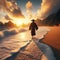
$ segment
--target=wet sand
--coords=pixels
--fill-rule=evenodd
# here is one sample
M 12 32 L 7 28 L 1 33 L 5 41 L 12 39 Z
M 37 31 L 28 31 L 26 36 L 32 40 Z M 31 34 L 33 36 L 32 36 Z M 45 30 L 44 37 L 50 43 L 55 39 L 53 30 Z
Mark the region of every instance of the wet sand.
M 42 60 L 40 59 L 44 60 L 48 60 L 46 56 L 45 57 L 45 53 L 44 55 L 41 50 L 39 48 L 33 40 L 23 51 L 20 51 L 20 52 L 17 56 L 15 60 Z
M 11 57 L 7 58 L 6 60 L 39 60 L 44 57 L 44 60 L 48 60 L 46 57 L 41 51 L 38 47 L 34 42 L 31 42 L 31 43 L 23 48 L 22 47 L 22 51 L 20 48 L 20 51 L 16 53 Z M 47 27 L 52 30 L 48 32 L 47 35 L 45 35 L 44 39 L 41 41 L 39 41 L 47 44 L 52 47 L 54 53 L 57 59 L 58 60 L 60 60 L 60 26 L 56 27 L 56 26 L 52 27 Z M 41 56 L 42 56 L 42 57 L 41 58 Z M 36 58 L 37 58 L 38 59 L 36 59 Z
M 60 60 L 60 26 L 55 26 L 51 27 L 48 27 L 51 29 L 50 33 L 49 31 L 47 35 L 45 35 L 45 37 L 42 41 L 42 42 L 47 44 L 52 47 L 54 53 L 57 60 Z

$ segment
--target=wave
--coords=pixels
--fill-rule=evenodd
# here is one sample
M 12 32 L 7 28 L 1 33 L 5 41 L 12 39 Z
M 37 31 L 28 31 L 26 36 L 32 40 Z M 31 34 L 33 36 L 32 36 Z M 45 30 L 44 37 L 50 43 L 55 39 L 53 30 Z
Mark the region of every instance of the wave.
M 3 60 L 13 55 L 17 55 L 18 52 L 19 52 L 20 50 L 23 50 L 24 47 L 26 47 L 31 42 L 31 35 L 30 35 L 30 31 L 25 31 L 24 29 L 23 31 L 25 31 L 25 32 L 21 32 L 22 33 L 16 34 L 16 35 L 12 35 L 17 32 L 13 32 L 13 31 L 7 32 L 5 31 L 5 35 L 8 36 L 8 33 L 13 36 L 10 36 L 5 38 L 0 41 L 0 60 Z M 39 30 L 37 31 L 37 35 L 36 36 L 40 41 L 42 38 L 44 38 L 45 35 L 47 34 L 47 32 L 51 30 L 45 27 L 40 27 Z M 53 52 L 50 52 L 50 55 L 48 53 L 47 51 L 52 50 L 50 48 L 47 48 L 47 46 L 44 44 L 43 43 L 39 43 L 37 42 L 39 45 L 38 45 L 43 53 L 45 54 L 46 53 L 47 55 L 46 56 L 49 58 L 50 58 L 49 56 L 52 54 L 53 55 Z M 13 32 L 12 34 L 11 32 Z M 22 31 L 22 30 L 19 30 Z M 46 48 L 46 49 L 45 48 Z M 45 49 L 45 50 L 44 49 Z M 53 56 L 54 57 L 54 56 Z M 51 58 L 52 58 L 52 57 Z M 8 59 L 7 60 L 8 60 Z

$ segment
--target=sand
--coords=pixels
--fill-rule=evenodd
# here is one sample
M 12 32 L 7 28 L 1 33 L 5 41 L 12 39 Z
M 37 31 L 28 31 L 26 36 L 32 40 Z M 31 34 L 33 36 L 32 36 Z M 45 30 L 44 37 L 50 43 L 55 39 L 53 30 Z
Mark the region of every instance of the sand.
M 44 60 L 47 60 L 46 56 L 41 51 L 35 43 L 33 40 L 29 45 L 26 46 L 26 48 L 24 49 L 23 50 L 18 52 L 18 54 L 15 54 L 16 56 L 14 57 L 14 59 L 11 59 L 10 58 L 6 60 L 40 60 L 41 58 L 44 58 Z M 41 41 L 39 41 L 48 45 L 51 46 L 56 57 L 56 60 L 60 60 L 60 26 L 47 27 L 52 30 L 48 32 L 47 35 L 45 35 L 44 39 Z M 13 57 L 12 57 L 13 58 Z M 43 59 L 42 60 L 43 60 Z
M 52 47 L 52 48 L 57 60 L 60 60 L 60 26 L 55 26 L 51 27 L 47 27 L 51 29 L 50 33 L 49 31 L 47 35 L 45 35 L 45 37 L 42 42 L 46 43 L 47 44 Z
M 20 51 L 20 52 L 17 56 L 15 60 L 45 60 L 43 59 L 48 60 L 47 58 L 38 47 L 34 41 L 33 41 L 23 50 L 25 51 Z

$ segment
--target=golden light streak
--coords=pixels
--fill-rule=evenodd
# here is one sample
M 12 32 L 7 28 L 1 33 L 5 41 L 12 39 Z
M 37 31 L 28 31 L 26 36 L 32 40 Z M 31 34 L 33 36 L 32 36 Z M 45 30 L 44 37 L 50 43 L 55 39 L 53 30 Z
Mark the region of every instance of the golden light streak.
M 15 19 L 11 21 L 19 27 L 20 26 L 21 28 L 24 23 L 26 25 L 30 23 L 30 20 L 25 19 L 21 18 L 17 18 L 19 19 L 15 18 Z

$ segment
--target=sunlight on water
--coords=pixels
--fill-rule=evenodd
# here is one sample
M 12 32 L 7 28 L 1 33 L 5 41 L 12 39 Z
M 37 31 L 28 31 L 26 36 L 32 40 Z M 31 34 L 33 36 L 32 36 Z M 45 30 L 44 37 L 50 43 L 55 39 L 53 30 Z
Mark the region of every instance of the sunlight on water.
M 8 37 L 0 41 L 0 58 L 2 59 L 3 56 L 3 59 L 7 58 L 7 57 L 11 56 L 11 54 L 17 52 L 20 48 L 28 44 L 31 37 L 31 36 L 29 36 L 31 34 L 27 30 L 26 32 L 23 32 L 16 35 L 14 35 L 10 37 Z M 2 55 L 3 53 L 4 55 Z M 29 35 L 28 34 L 29 34 Z M 2 56 L 1 55 L 2 55 Z
M 29 40 L 31 38 L 30 33 L 28 36 L 27 33 L 21 33 L 20 36 L 21 39 L 24 40 Z
M 24 32 L 20 33 L 14 36 L 17 36 L 14 38 L 18 38 L 20 41 L 24 41 L 31 40 L 31 33 L 30 35 L 29 31 Z
M 21 33 L 20 35 L 21 39 L 25 39 L 26 38 L 26 34 L 25 33 Z

